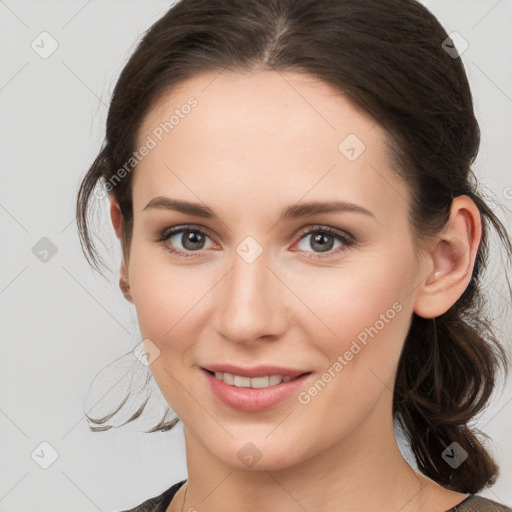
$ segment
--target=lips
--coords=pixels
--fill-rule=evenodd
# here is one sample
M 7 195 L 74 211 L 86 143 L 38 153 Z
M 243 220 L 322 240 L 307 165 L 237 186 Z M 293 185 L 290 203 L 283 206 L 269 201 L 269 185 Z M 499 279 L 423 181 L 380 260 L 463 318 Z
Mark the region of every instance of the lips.
M 212 393 L 212 398 L 217 400 L 223 405 L 233 409 L 245 412 L 260 412 L 277 407 L 286 402 L 308 385 L 315 377 L 314 373 L 300 370 L 269 365 L 250 368 L 243 368 L 233 365 L 208 365 L 208 369 L 202 366 L 201 372 L 205 379 L 205 383 Z M 230 384 L 218 379 L 214 372 L 214 368 L 217 373 L 232 373 L 242 379 L 262 377 L 270 375 L 281 375 L 291 380 L 281 382 L 278 384 L 260 388 L 256 387 L 240 387 Z

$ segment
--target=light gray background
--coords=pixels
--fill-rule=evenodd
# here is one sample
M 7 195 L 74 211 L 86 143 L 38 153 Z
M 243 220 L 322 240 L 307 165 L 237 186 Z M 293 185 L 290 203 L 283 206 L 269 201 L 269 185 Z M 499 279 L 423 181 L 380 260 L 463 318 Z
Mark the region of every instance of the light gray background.
M 0 428 L 1 434 L 0 480 L 0 512 L 117 511 L 134 506 L 187 476 L 181 424 L 169 433 L 143 434 L 158 419 L 165 406 L 162 396 L 154 393 L 152 413 L 122 429 L 92 434 L 83 415 L 123 376 L 129 360 L 125 355 L 116 367 L 107 366 L 140 343 L 135 311 L 120 294 L 116 278 L 120 255 L 106 208 L 98 212 L 106 243 L 107 261 L 114 272 L 106 282 L 90 269 L 81 253 L 74 216 L 74 204 L 78 183 L 100 148 L 109 98 L 118 75 L 140 35 L 170 7 L 170 1 L 101 0 L 58 1 L 0 0 L 0 220 L 2 247 L 0 251 Z M 473 91 L 477 115 L 482 131 L 482 144 L 475 172 L 489 193 L 507 208 L 495 212 L 511 227 L 512 187 L 512 59 L 512 0 L 425 0 L 425 4 L 436 14 L 449 33 L 457 30 L 470 45 L 462 55 Z M 502 476 L 482 495 L 512 505 L 512 388 L 510 378 L 476 424 L 491 437 L 490 447 L 501 466 Z M 500 257 L 493 259 L 489 282 L 494 313 L 510 350 L 512 323 Z M 46 30 L 60 45 L 53 54 L 44 60 L 30 46 Z M 58 252 L 43 263 L 31 250 L 42 237 L 50 238 Z M 100 403 L 106 412 L 124 398 L 121 381 Z M 48 442 L 59 456 L 47 470 L 39 466 L 53 451 L 41 442 Z M 97 386 L 90 387 L 98 372 Z

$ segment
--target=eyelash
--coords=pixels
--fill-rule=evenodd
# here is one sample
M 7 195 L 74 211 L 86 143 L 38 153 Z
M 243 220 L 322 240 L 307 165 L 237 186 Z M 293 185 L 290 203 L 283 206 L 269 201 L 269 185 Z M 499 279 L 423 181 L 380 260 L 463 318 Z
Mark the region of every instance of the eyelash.
M 301 232 L 296 243 L 300 242 L 301 240 L 309 235 L 320 233 L 328 234 L 333 236 L 344 244 L 337 249 L 328 251 L 323 255 L 319 253 L 315 256 L 305 256 L 310 259 L 321 259 L 345 252 L 350 247 L 356 243 L 353 237 L 338 230 L 327 226 L 315 226 L 314 228 L 307 230 Z M 177 234 L 185 232 L 190 232 L 199 233 L 204 236 L 211 238 L 205 230 L 189 225 L 180 227 L 168 228 L 164 230 L 156 241 L 161 244 L 164 249 L 168 252 L 183 257 L 200 257 L 201 250 L 195 251 L 185 251 L 171 247 L 167 243 L 169 239 Z

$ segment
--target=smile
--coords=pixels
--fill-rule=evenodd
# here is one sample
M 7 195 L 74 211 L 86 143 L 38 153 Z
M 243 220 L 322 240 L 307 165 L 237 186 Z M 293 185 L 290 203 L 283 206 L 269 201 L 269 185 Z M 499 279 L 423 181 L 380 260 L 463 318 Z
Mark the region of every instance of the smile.
M 314 373 L 309 372 L 294 376 L 284 376 L 276 374 L 253 377 L 241 376 L 224 372 L 214 372 L 202 368 L 202 373 L 206 379 L 205 383 L 211 392 L 214 400 L 223 405 L 236 410 L 247 412 L 261 412 L 280 405 L 299 393 L 314 378 Z
M 275 386 L 280 384 L 283 382 L 288 382 L 298 377 L 275 375 L 264 376 L 251 378 L 243 376 L 235 375 L 225 372 L 214 372 L 215 378 L 222 381 L 227 384 L 238 387 L 253 388 L 265 388 Z

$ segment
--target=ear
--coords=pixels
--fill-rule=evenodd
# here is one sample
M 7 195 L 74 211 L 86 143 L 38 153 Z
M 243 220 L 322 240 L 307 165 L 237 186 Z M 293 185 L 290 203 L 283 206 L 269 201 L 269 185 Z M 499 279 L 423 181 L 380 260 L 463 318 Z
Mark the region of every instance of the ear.
M 109 192 L 110 208 L 110 214 L 115 233 L 118 238 L 121 239 L 122 225 L 122 214 L 117 200 L 113 194 Z
M 122 227 L 122 215 L 119 204 L 113 194 L 110 194 L 110 214 L 114 230 L 117 236 L 121 241 Z M 129 273 L 123 256 L 120 268 L 119 286 L 124 296 L 129 302 L 134 303 L 130 290 Z
M 415 313 L 424 318 L 434 318 L 443 314 L 458 300 L 469 284 L 482 234 L 481 215 L 476 205 L 470 197 L 464 195 L 453 198 L 449 219 L 443 231 L 436 240 L 431 243 L 426 251 L 425 261 L 426 267 L 430 269 L 430 275 L 418 288 L 414 308 Z

